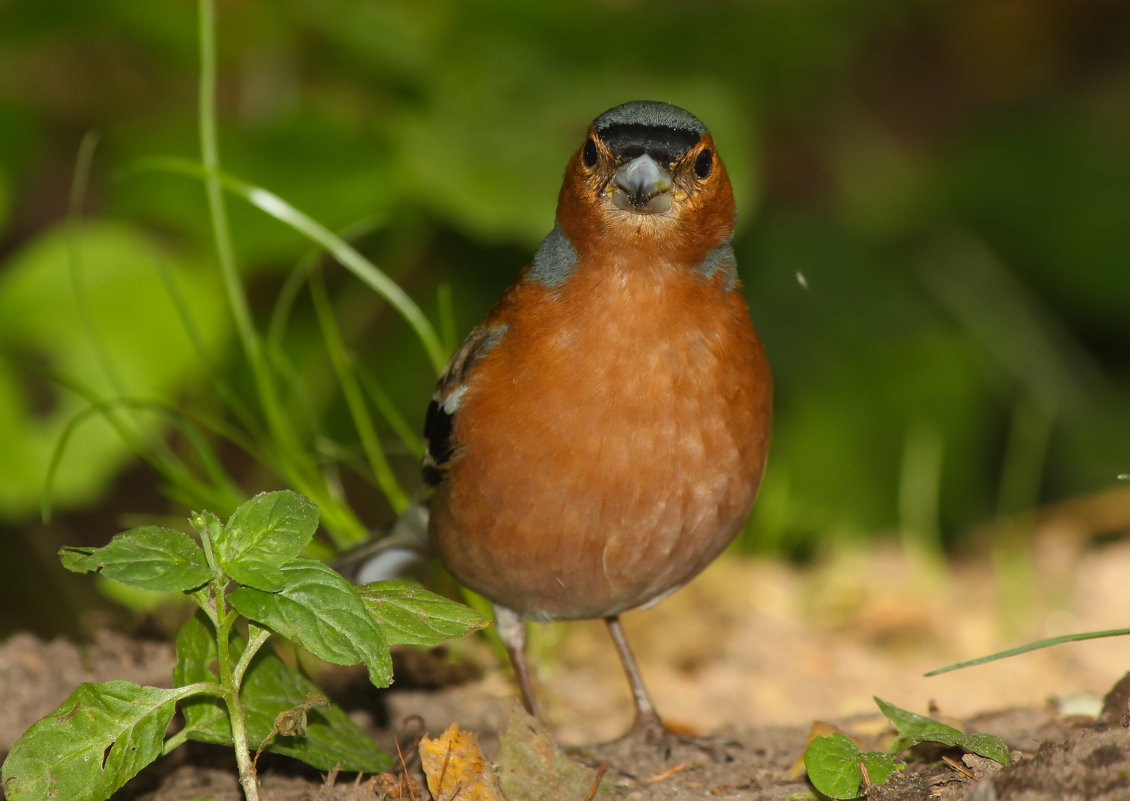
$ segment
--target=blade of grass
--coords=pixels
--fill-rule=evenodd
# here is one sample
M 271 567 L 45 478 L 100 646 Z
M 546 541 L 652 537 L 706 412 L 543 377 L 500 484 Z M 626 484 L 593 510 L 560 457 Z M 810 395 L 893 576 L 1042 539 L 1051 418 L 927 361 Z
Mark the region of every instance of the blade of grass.
M 333 441 L 321 431 L 319 407 L 310 390 L 312 383 L 308 374 L 299 372 L 282 344 L 291 311 L 301 288 L 317 266 L 322 251 L 316 249 L 302 258 L 286 279 L 273 308 L 266 341 L 266 353 L 273 369 L 283 381 L 295 403 L 296 414 L 301 414 L 313 436 L 314 453 L 318 458 L 314 461 L 321 466 L 328 485 L 335 486 L 336 472 L 332 478 L 329 472 L 335 460 L 342 461 L 376 487 L 363 461 L 355 458 L 355 453 Z M 319 377 L 316 384 L 328 383 Z
M 389 464 L 370 416 L 361 390 L 335 320 L 332 307 L 326 293 L 323 274 L 316 270 L 310 277 L 311 296 L 324 341 L 360 440 L 374 477 L 395 511 L 399 514 L 408 506 L 409 498 L 401 487 Z
M 458 346 L 452 286 L 446 281 L 439 284 L 437 291 L 437 304 L 440 330 L 445 352 L 452 353 Z
M 262 439 L 264 435 L 258 421 L 244 401 L 236 393 L 228 383 L 223 381 L 204 345 L 204 341 L 194 316 L 176 282 L 175 278 L 163 260 L 156 253 L 152 259 L 154 267 L 174 305 L 186 335 L 216 394 L 241 424 L 249 433 L 252 439 Z
M 280 291 L 272 310 L 266 341 L 270 347 L 280 348 L 287 324 L 299 291 L 318 262 L 322 249 L 318 248 L 305 255 L 289 274 Z M 336 234 L 346 241 L 352 240 L 376 230 L 380 227 L 379 221 L 372 217 L 354 222 Z
M 152 407 L 165 409 L 190 423 L 230 442 L 256 460 L 263 461 L 266 457 L 262 450 L 257 447 L 255 440 L 244 435 L 237 429 L 232 427 L 219 418 L 198 413 L 189 413 L 158 401 L 126 398 L 122 400 L 139 408 L 146 404 Z M 106 404 L 112 401 L 102 397 L 92 388 L 70 377 L 54 371 L 47 371 L 48 377 L 60 385 L 80 396 L 90 405 Z M 211 447 L 204 438 L 200 438 L 200 442 L 205 445 L 211 454 Z M 219 466 L 219 460 L 213 455 L 212 460 Z M 173 458 L 178 458 L 174 453 Z
M 216 509 L 233 509 L 243 500 L 244 495 L 225 472 L 204 439 L 190 422 L 178 411 L 156 402 L 125 398 L 118 398 L 111 400 L 98 400 L 72 417 L 67 423 L 58 439 L 48 466 L 42 513 L 45 521 L 49 521 L 51 512 L 49 499 L 53 489 L 55 477 L 71 438 L 84 422 L 100 415 L 109 422 L 136 452 L 172 487 L 176 487 L 183 497 Z M 117 421 L 114 411 L 120 408 L 153 412 L 163 417 L 183 432 L 196 451 L 202 467 L 212 483 L 201 481 L 185 463 L 178 461 L 172 464 L 154 458 L 138 445 Z
M 945 574 L 945 562 L 939 524 L 939 500 L 944 452 L 944 442 L 937 425 L 931 421 L 919 420 L 908 426 L 905 437 L 898 489 L 899 531 L 903 547 L 924 586 L 936 586 Z
M 942 674 L 948 672 L 1005 658 L 1036 650 L 1070 642 L 1118 636 L 1130 635 L 1130 629 L 1118 629 L 1059 636 L 1038 641 L 979 658 L 950 665 L 924 674 L 928 677 Z
M 310 256 L 302 259 L 288 274 L 276 297 L 267 328 L 266 341 L 268 349 L 272 353 L 283 352 L 283 341 L 293 308 L 301 291 L 316 263 L 316 259 Z
M 80 237 L 82 218 L 82 209 L 87 193 L 98 136 L 93 132 L 87 132 L 80 143 L 68 201 L 67 230 L 67 253 L 69 272 L 78 317 L 100 368 L 114 394 L 124 396 L 128 394 L 125 384 L 94 320 L 87 288 Z M 151 450 L 154 458 L 163 462 L 168 466 L 176 462 L 175 456 L 160 438 L 147 438 L 146 443 Z M 119 422 L 122 427 L 133 425 L 135 436 L 141 436 L 140 426 L 135 421 L 124 420 Z M 44 502 L 49 511 L 50 499 L 45 497 Z
M 221 177 L 215 102 L 216 90 L 216 26 L 214 0 L 199 0 L 199 136 L 202 168 L 188 161 L 194 171 L 202 175 L 218 262 L 239 338 L 247 360 L 276 453 L 269 464 L 284 475 L 288 484 L 318 504 L 327 530 L 340 547 L 366 539 L 366 529 L 326 482 L 324 473 L 314 464 L 282 408 L 270 369 L 263 352 L 263 344 L 254 327 L 249 306 L 236 266 Z
M 76 303 L 77 314 L 103 374 L 116 394 L 126 395 L 125 386 L 94 322 L 90 309 L 79 241 L 79 230 L 81 226 L 81 212 L 87 190 L 94 154 L 98 140 L 96 132 L 88 131 L 80 141 L 68 204 L 67 227 L 67 244 L 70 279 Z
M 447 362 L 446 352 L 435 329 L 419 307 L 395 282 L 341 238 L 273 193 L 216 169 L 212 170 L 190 160 L 172 157 L 156 157 L 138 160 L 129 171 L 158 171 L 189 176 L 214 181 L 225 189 L 320 245 L 337 261 L 389 302 L 409 324 L 424 348 L 438 376 Z
M 1031 611 L 1036 589 L 1031 541 L 1033 525 L 1027 510 L 1033 509 L 1038 501 L 1054 420 L 1054 406 L 1050 401 L 1021 396 L 1015 404 L 1004 452 L 996 510 L 1002 523 L 998 528 L 991 549 L 991 557 L 998 590 L 998 613 L 1001 630 L 1007 633 L 1021 631 Z
M 199 43 L 200 53 L 198 111 L 198 133 L 200 141 L 201 162 L 204 166 L 203 180 L 218 263 L 236 329 L 246 358 L 272 435 L 277 439 L 285 456 L 301 463 L 301 449 L 281 411 L 270 373 L 263 359 L 261 343 L 253 324 L 249 306 L 236 265 L 222 186 L 218 178 L 220 163 L 215 105 L 216 83 L 215 11 L 213 0 L 199 0 Z
M 369 398 L 387 424 L 391 427 L 408 450 L 419 459 L 423 458 L 425 451 L 425 443 L 414 427 L 410 425 L 390 398 L 368 371 L 358 370 L 358 377 Z

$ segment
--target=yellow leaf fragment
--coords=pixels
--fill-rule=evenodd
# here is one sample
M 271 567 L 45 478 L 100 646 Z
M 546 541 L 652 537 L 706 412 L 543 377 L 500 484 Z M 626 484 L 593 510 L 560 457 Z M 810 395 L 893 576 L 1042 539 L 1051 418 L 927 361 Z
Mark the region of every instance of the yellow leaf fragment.
M 494 772 L 483 756 L 474 733 L 460 729 L 458 724 L 452 723 L 440 737 L 433 739 L 425 737 L 421 740 L 419 751 L 429 790 L 436 801 L 504 801 Z

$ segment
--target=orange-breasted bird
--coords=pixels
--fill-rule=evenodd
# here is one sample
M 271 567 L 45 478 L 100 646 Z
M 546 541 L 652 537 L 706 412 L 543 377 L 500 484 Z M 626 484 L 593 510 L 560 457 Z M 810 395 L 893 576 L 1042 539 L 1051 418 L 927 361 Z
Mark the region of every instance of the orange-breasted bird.
M 426 415 L 425 484 L 431 488 L 429 542 L 454 578 L 493 602 L 500 636 L 510 654 L 526 709 L 537 712 L 524 654 L 524 619 L 543 621 L 604 618 L 628 675 L 637 710 L 633 731 L 651 735 L 664 731 L 618 621 L 620 613 L 661 600 L 697 575 L 731 542 L 750 512 L 766 462 L 770 436 L 772 387 L 770 371 L 741 294 L 731 242 L 736 211 L 729 179 L 707 128 L 693 114 L 667 103 L 640 101 L 617 106 L 596 118 L 566 168 L 553 228 L 515 283 L 453 356 L 439 381 Z

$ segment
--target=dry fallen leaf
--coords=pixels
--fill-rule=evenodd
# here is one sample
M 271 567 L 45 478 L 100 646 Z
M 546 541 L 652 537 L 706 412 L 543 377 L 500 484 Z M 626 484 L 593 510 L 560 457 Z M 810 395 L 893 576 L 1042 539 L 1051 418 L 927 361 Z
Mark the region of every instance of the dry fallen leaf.
M 564 754 L 539 722 L 518 706 L 511 714 L 506 731 L 502 734 L 498 765 L 499 780 L 507 798 L 529 801 L 607 801 L 614 793 L 611 779 L 603 779 L 603 772 L 573 761 Z
M 425 737 L 420 741 L 419 751 L 429 790 L 436 801 L 504 801 L 494 772 L 483 756 L 473 732 L 463 730 L 453 722 L 441 736 L 434 739 Z

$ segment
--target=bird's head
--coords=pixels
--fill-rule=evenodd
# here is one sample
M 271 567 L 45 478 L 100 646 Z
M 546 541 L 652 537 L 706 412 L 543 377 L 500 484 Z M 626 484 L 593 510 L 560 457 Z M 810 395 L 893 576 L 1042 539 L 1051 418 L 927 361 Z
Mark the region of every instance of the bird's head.
M 709 131 L 697 117 L 678 107 L 663 102 L 637 101 L 620 105 L 600 115 L 591 123 L 581 146 L 569 162 L 559 201 L 557 221 L 571 241 L 586 241 L 607 249 L 625 243 L 634 247 L 657 245 L 669 251 L 696 251 L 711 247 L 731 235 L 734 218 L 734 202 L 729 179 Z

